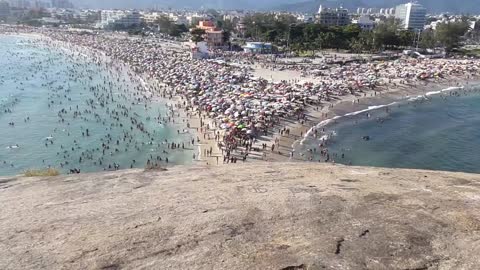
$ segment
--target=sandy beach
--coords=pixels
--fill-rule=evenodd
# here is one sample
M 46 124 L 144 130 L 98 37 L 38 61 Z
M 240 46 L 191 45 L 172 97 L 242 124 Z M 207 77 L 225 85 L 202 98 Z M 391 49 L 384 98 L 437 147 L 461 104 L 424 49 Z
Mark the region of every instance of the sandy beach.
M 473 76 L 470 78 L 465 78 L 458 76 L 453 78 L 432 81 L 420 82 L 408 84 L 401 84 L 397 86 L 385 86 L 377 88 L 375 91 L 366 91 L 361 95 L 342 96 L 334 98 L 319 108 L 311 106 L 307 108 L 306 112 L 307 118 L 305 121 L 297 121 L 293 119 L 289 121 L 285 121 L 280 125 L 275 126 L 274 131 L 267 137 L 270 144 L 275 144 L 277 150 L 268 152 L 266 160 L 275 162 L 294 161 L 304 161 L 303 158 L 290 156 L 294 145 L 300 142 L 310 129 L 322 122 L 344 116 L 350 113 L 366 110 L 371 107 L 391 104 L 396 102 L 408 100 L 411 97 L 424 96 L 427 92 L 438 91 L 452 87 L 461 87 L 480 83 L 480 76 Z M 256 71 L 258 76 L 269 77 L 269 73 L 276 74 L 280 80 L 289 80 L 299 73 L 288 71 L 281 73 L 265 69 L 261 69 L 260 71 Z M 290 129 L 289 135 L 279 133 L 283 129 Z M 313 81 L 316 79 L 308 78 L 303 78 L 303 80 L 309 81 Z
M 196 139 L 195 147 L 197 148 L 196 153 L 193 158 L 194 162 L 209 165 L 219 165 L 224 164 L 222 161 L 222 152 L 214 135 L 216 130 L 208 127 L 214 127 L 212 120 L 204 117 L 203 122 L 199 114 L 186 111 L 182 105 L 184 100 L 180 95 L 174 93 L 164 85 L 154 79 L 149 78 L 148 74 L 134 72 L 129 65 L 123 62 L 115 60 L 107 55 L 102 51 L 75 44 L 58 41 L 53 39 L 48 36 L 35 33 L 22 33 L 21 36 L 38 39 L 54 43 L 65 49 L 65 53 L 72 54 L 76 51 L 82 51 L 86 57 L 94 58 L 100 55 L 103 62 L 114 62 L 122 66 L 127 70 L 129 74 L 136 76 L 136 79 L 144 83 L 144 87 L 152 95 L 159 95 L 163 96 L 157 102 L 168 103 L 172 105 L 172 113 L 177 114 L 177 122 L 182 130 L 189 130 Z M 160 89 L 161 93 L 157 92 L 153 93 L 154 89 Z M 205 153 L 212 150 L 212 154 Z M 176 49 L 182 49 L 179 45 Z M 171 44 L 164 44 L 167 46 L 171 46 Z M 167 98 L 171 93 L 172 95 Z
M 403 57 L 396 60 L 356 62 L 345 64 L 330 64 L 332 56 L 317 59 L 314 66 L 299 59 L 293 64 L 284 59 L 277 63 L 272 57 L 231 52 L 218 52 L 215 59 L 201 60 L 191 59 L 186 44 L 105 34 L 82 36 L 77 33 L 42 30 L 22 29 L 22 31 L 44 36 L 66 46 L 78 46 L 87 52 L 92 50 L 105 56 L 107 60 L 121 63 L 144 82 L 150 96 L 162 99 L 171 104 L 169 109 L 177 124 L 184 126 L 181 130 L 188 129 L 195 138 L 195 146 L 199 150 L 192 158 L 197 162 L 212 165 L 218 165 L 240 161 L 249 162 L 260 160 L 273 161 L 300 160 L 292 150 L 292 145 L 302 139 L 310 129 L 323 121 L 357 111 L 365 110 L 372 106 L 382 105 L 450 87 L 465 85 L 477 79 L 480 62 L 474 59 L 415 59 Z

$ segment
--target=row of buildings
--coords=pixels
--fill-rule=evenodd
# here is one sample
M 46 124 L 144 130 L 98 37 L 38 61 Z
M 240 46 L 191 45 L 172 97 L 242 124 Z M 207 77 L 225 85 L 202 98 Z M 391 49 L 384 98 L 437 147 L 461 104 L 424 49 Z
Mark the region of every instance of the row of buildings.
M 74 5 L 68 0 L 2 0 L 7 3 L 8 3 L 9 7 L 12 8 L 28 9 L 29 8 L 54 8 L 73 9 Z
M 381 20 L 382 17 L 394 17 L 402 22 L 403 27 L 406 29 L 410 29 L 415 31 L 419 31 L 423 30 L 425 25 L 427 12 L 423 6 L 415 2 L 411 2 L 399 5 L 394 8 L 376 9 L 372 9 L 358 8 L 355 18 L 351 18 L 349 11 L 341 7 L 339 8 L 323 8 L 321 5 L 316 16 L 316 21 L 321 24 L 328 26 L 344 26 L 352 23 L 357 24 L 364 30 L 369 30 L 373 29 L 376 23 Z
M 66 0 L 50 0 L 46 1 L 36 0 L 0 0 L 0 20 L 6 20 L 8 17 L 20 15 L 30 9 L 73 9 L 74 5 L 70 1 Z
M 101 20 L 98 26 L 104 29 L 112 29 L 132 26 L 141 24 L 142 23 L 155 23 L 160 16 L 166 16 L 174 22 L 180 24 L 190 25 L 205 31 L 205 36 L 204 34 L 205 41 L 209 47 L 219 47 L 224 45 L 224 34 L 223 30 L 217 27 L 214 22 L 205 16 L 193 15 L 193 14 L 187 17 L 181 17 L 177 15 L 171 14 L 173 16 L 168 16 L 167 14 L 159 13 L 144 13 L 139 11 L 129 10 L 103 10 L 101 13 Z M 171 18 L 175 16 L 178 18 Z
M 305 14 L 298 15 L 299 21 L 308 22 L 316 22 L 328 26 L 345 26 L 352 23 L 359 25 L 363 30 L 372 30 L 378 22 L 382 20 L 382 17 L 389 17 L 394 16 L 401 21 L 406 29 L 410 29 L 418 31 L 424 28 L 426 17 L 426 9 L 419 4 L 414 2 L 404 4 L 400 5 L 395 8 L 375 9 L 366 9 L 362 8 L 358 9 L 356 14 L 351 14 L 348 10 L 341 7 L 337 8 L 325 8 L 321 5 L 316 14 L 312 16 Z M 103 10 L 101 13 L 101 20 L 98 26 L 105 29 L 119 27 L 127 27 L 134 24 L 140 24 L 141 22 L 150 23 L 154 23 L 160 16 L 167 16 L 172 22 L 189 26 L 196 25 L 201 21 L 209 20 L 208 15 L 194 12 L 189 13 L 175 12 L 150 12 L 123 10 Z M 229 20 L 240 17 L 242 15 L 228 14 L 224 15 L 235 18 L 224 18 Z M 240 22 L 240 28 L 242 27 Z
M 114 28 L 118 26 L 122 26 L 126 27 L 131 25 L 143 23 L 151 24 L 156 22 L 160 17 L 167 17 L 171 21 L 176 24 L 180 25 L 182 24 L 188 26 L 197 25 L 201 21 L 205 21 L 211 19 L 209 15 L 197 12 L 163 12 L 155 11 L 151 12 L 147 11 L 123 10 L 101 10 L 101 20 L 98 26 L 105 29 Z
M 156 22 L 161 17 L 167 17 L 177 25 L 184 25 L 188 28 L 198 25 L 200 21 L 207 21 L 212 19 L 211 15 L 204 11 L 171 10 L 157 11 L 111 10 L 86 10 L 72 9 L 71 0 L 0 0 L 0 22 L 10 16 L 10 22 L 14 22 L 16 18 L 20 18 L 24 15 L 28 15 L 29 9 L 44 9 L 50 20 L 57 20 L 62 23 L 70 23 L 72 19 L 88 23 L 97 22 L 97 28 L 110 29 L 123 28 L 144 23 L 151 24 Z M 439 20 L 445 20 L 445 18 L 437 19 L 430 15 L 429 24 L 425 25 L 427 10 L 416 2 L 410 2 L 391 8 L 358 8 L 355 13 L 341 7 L 335 8 L 326 8 L 322 6 L 314 13 L 287 13 L 295 16 L 299 22 L 308 23 L 316 22 L 328 26 L 344 26 L 350 24 L 356 24 L 364 30 L 372 30 L 377 25 L 388 18 L 395 17 L 401 21 L 405 29 L 420 31 L 426 28 L 435 28 Z M 242 23 L 242 18 L 252 13 L 246 11 L 219 11 L 224 21 L 229 21 L 236 26 L 236 34 L 241 37 L 246 30 L 246 26 Z M 220 34 L 217 30 L 207 29 L 213 42 Z M 275 12 L 275 14 L 281 15 L 286 13 Z
M 222 29 L 218 28 L 212 21 L 208 20 L 204 21 L 199 21 L 198 25 L 195 27 L 205 31 L 205 35 L 204 37 L 206 42 L 209 47 L 219 47 L 224 45 L 224 41 L 223 36 L 224 33 Z
M 415 31 L 421 31 L 427 29 L 431 29 L 435 30 L 438 24 L 460 21 L 466 19 L 461 15 L 442 14 L 436 15 L 427 15 L 427 11 L 422 5 L 417 2 L 410 2 L 391 8 L 358 8 L 355 13 L 349 13 L 348 9 L 340 8 L 326 8 L 320 7 L 313 20 L 303 15 L 298 16 L 299 21 L 307 22 L 314 21 L 329 26 L 344 26 L 350 24 L 356 24 L 364 30 L 370 30 L 374 29 L 376 25 L 384 21 L 389 18 L 393 18 L 397 19 L 401 22 L 404 29 L 409 29 Z M 479 29 L 480 27 L 476 22 L 480 20 L 480 16 L 469 16 L 470 29 Z
M 127 27 L 135 25 L 139 25 L 143 20 L 142 16 L 139 11 L 131 10 L 102 10 L 101 13 L 101 18 L 100 22 L 97 26 L 100 28 L 109 29 L 114 29 L 120 27 Z

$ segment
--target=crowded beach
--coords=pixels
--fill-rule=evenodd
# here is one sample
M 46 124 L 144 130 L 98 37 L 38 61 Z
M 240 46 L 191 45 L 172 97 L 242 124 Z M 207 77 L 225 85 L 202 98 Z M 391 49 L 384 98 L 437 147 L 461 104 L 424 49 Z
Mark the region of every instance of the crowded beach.
M 83 52 L 89 51 L 96 61 L 102 61 L 118 69 L 120 65 L 125 65 L 137 78 L 138 88 L 132 89 L 141 101 L 148 103 L 164 100 L 171 104 L 168 116 L 156 116 L 163 120 L 183 123 L 184 127 L 196 133 L 188 142 L 182 142 L 184 147 L 200 146 L 198 152 L 191 157 L 198 162 L 214 165 L 259 160 L 270 161 L 303 158 L 292 150 L 292 144 L 306 136 L 322 136 L 322 131 L 314 129 L 318 123 L 335 116 L 332 108 L 341 103 L 349 103 L 361 107 L 363 99 L 386 95 L 401 89 L 415 89 L 428 84 L 454 86 L 477 77 L 480 67 L 480 61 L 473 59 L 415 59 L 404 56 L 394 60 L 376 61 L 354 61 L 346 63 L 333 63 L 326 60 L 317 65 L 285 63 L 273 57 L 257 56 L 241 52 L 216 52 L 213 59 L 191 59 L 192 45 L 154 38 L 144 38 L 102 33 L 84 33 L 75 31 L 26 28 L 0 28 L 0 32 L 36 34 L 43 36 L 43 42 L 51 46 L 63 46 L 71 50 L 78 48 Z M 97 89 L 100 101 L 109 100 L 108 90 L 99 85 Z M 128 115 L 128 109 L 119 107 L 117 113 Z M 134 123 L 137 129 L 142 129 L 142 123 Z M 135 139 L 126 132 L 126 140 Z M 398 96 L 403 97 L 405 93 L 398 91 Z M 113 142 L 107 135 L 104 141 Z M 126 87 L 123 92 L 128 95 Z

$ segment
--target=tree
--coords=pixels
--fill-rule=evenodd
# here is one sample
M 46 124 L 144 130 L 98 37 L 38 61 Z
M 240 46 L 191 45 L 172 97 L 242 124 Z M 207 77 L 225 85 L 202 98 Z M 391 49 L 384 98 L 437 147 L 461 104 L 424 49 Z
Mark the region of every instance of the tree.
M 277 31 L 279 37 L 286 37 L 290 25 L 296 23 L 297 21 L 295 17 L 291 15 L 276 15 L 272 13 L 256 13 L 249 15 L 245 16 L 243 20 L 246 28 L 245 33 L 245 38 L 251 38 L 266 37 L 266 33 L 273 30 Z
M 246 27 L 244 38 L 257 39 L 271 42 L 278 46 L 286 46 L 290 49 L 298 51 L 312 51 L 329 48 L 352 50 L 356 52 L 367 51 L 373 51 L 384 48 L 391 49 L 399 49 L 414 45 L 414 41 L 419 37 L 413 32 L 408 30 L 401 30 L 401 22 L 395 18 L 388 19 L 383 23 L 379 24 L 373 31 L 364 31 L 357 25 L 337 26 L 329 27 L 316 23 L 299 23 L 293 15 L 276 15 L 272 13 L 256 13 L 246 16 L 243 20 Z M 431 41 L 428 42 L 433 46 Z
M 315 40 L 315 38 L 319 35 L 319 31 L 317 31 L 317 29 L 314 24 L 305 24 L 303 30 L 304 37 L 303 37 L 306 42 Z
M 331 27 L 330 32 L 329 31 L 330 35 L 326 37 L 329 45 L 329 48 L 336 48 L 334 49 L 346 48 L 348 45 L 348 39 L 345 35 L 344 32 L 344 28 L 340 27 Z
M 289 36 L 289 37 L 291 44 L 301 43 L 304 42 L 304 32 L 303 34 L 304 25 L 293 25 L 290 27 Z
M 414 41 L 416 38 L 416 33 L 415 33 L 412 31 L 407 30 L 403 30 L 398 33 L 398 41 L 400 46 L 407 47 L 413 46 L 414 42 Z
M 277 39 L 279 35 L 277 30 L 275 29 L 271 30 L 268 30 L 265 34 L 265 39 L 269 42 L 275 42 Z
M 351 39 L 349 43 L 350 50 L 355 53 L 362 53 L 363 51 L 363 45 L 360 40 L 361 39 Z
M 354 39 L 358 38 L 358 37 L 362 31 L 362 30 L 359 25 L 355 24 L 352 24 L 345 26 L 342 30 L 345 38 L 348 40 Z
M 339 47 L 337 42 L 338 42 L 339 38 L 338 40 L 337 35 L 332 32 L 326 32 L 328 33 L 323 33 L 321 34 L 323 37 L 324 48 L 335 48 Z
M 435 34 L 436 39 L 445 49 L 447 53 L 458 46 L 460 42 L 462 36 L 464 36 L 469 29 L 469 26 L 467 22 L 462 21 L 460 22 L 441 23 L 437 26 Z
M 191 30 L 191 39 L 196 45 L 199 41 L 200 42 L 204 41 L 204 35 L 206 34 L 205 30 L 199 28 L 195 28 Z
M 174 24 L 170 19 L 169 17 L 162 15 L 156 19 L 155 24 L 159 26 L 160 30 L 161 33 L 165 33 L 166 34 L 170 32 L 172 27 L 174 26 Z
M 228 31 L 224 30 L 223 33 L 222 39 L 224 44 L 228 44 L 230 41 L 231 33 Z
M 383 47 L 397 47 L 400 45 L 400 41 L 399 37 L 397 33 L 401 26 L 401 22 L 393 18 L 383 23 L 378 25 L 374 30 L 374 45 L 373 43 L 375 49 L 379 49 Z
M 315 40 L 315 42 L 321 50 L 322 49 L 325 47 L 325 36 L 322 32 Z
M 424 49 L 435 48 L 436 43 L 434 31 L 430 30 L 425 30 L 427 31 L 423 31 L 420 36 L 419 47 Z
M 173 24 L 170 28 L 168 34 L 173 37 L 177 37 L 181 36 L 182 33 L 188 32 L 188 30 L 184 24 L 176 25 L 178 24 Z
M 229 32 L 233 32 L 235 29 L 235 25 L 233 21 L 229 20 L 224 20 L 223 22 L 222 29 Z
M 373 51 L 374 49 L 374 39 L 373 32 L 369 31 L 363 31 L 363 32 L 359 34 L 358 40 L 362 47 L 362 51 Z

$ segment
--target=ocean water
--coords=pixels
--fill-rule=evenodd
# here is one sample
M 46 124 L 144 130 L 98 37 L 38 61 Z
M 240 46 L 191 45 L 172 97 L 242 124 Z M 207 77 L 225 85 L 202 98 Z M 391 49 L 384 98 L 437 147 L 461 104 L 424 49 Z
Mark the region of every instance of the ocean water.
M 328 149 L 330 161 L 350 165 L 402 168 L 409 168 L 480 173 L 480 99 L 479 86 L 458 90 L 447 91 L 437 95 L 433 95 L 413 101 L 405 101 L 389 106 L 388 113 L 386 107 L 338 119 L 333 123 L 325 126 L 325 133 L 330 139 L 325 143 Z M 320 153 L 322 139 L 308 138 L 297 150 L 304 153 L 304 158 L 324 162 L 328 157 Z
M 59 49 L 33 44 L 31 40 L 24 37 L 0 35 L 0 114 L 0 175 L 18 174 L 28 169 L 54 167 L 66 172 L 74 168 L 87 172 L 101 171 L 117 164 L 119 169 L 132 168 L 144 168 L 148 159 L 165 164 L 168 157 L 170 164 L 186 164 L 191 162 L 194 148 L 190 143 L 194 135 L 182 129 L 182 125 L 166 121 L 171 114 L 166 106 L 167 102 L 157 100 L 149 103 L 139 99 L 138 82 L 130 79 L 126 71 L 120 69 L 113 71 L 86 58 L 76 57 L 66 54 Z M 170 149 L 169 144 L 173 142 L 179 144 L 183 143 L 185 149 Z

